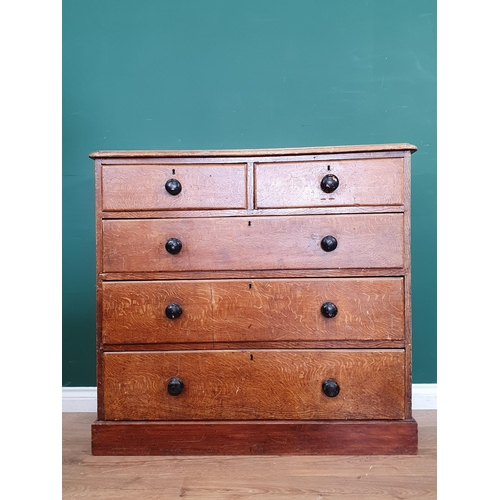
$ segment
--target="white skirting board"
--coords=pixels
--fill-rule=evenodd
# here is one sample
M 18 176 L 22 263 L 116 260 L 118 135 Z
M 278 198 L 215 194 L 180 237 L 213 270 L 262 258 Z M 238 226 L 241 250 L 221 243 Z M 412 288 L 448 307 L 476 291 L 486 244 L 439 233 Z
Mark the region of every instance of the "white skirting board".
M 97 389 L 94 387 L 62 387 L 62 412 L 96 412 L 97 404 Z M 428 409 L 437 410 L 437 384 L 413 384 L 412 389 L 412 402 L 414 410 Z

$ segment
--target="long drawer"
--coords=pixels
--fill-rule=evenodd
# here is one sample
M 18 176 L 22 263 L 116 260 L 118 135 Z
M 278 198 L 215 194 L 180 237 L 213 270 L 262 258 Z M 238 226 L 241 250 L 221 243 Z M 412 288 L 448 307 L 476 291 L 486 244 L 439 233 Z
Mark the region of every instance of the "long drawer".
M 104 344 L 218 342 L 303 340 L 307 341 L 330 340 L 396 340 L 404 338 L 404 278 L 347 278 L 243 280 L 142 281 L 103 282 L 102 339 Z
M 262 350 L 248 351 L 207 351 L 103 353 L 104 415 L 105 420 L 270 420 L 404 419 L 405 385 L 405 358 L 403 350 Z
M 336 206 L 402 205 L 404 198 L 404 158 L 387 158 L 383 159 L 369 159 L 267 163 L 255 163 L 255 187 L 256 207 L 261 208 L 317 207 Z
M 327 215 L 284 217 L 215 217 L 211 218 L 103 220 L 103 272 L 110 272 L 255 270 L 357 268 L 402 268 L 404 261 L 404 229 L 403 214 L 399 213 L 383 214 Z

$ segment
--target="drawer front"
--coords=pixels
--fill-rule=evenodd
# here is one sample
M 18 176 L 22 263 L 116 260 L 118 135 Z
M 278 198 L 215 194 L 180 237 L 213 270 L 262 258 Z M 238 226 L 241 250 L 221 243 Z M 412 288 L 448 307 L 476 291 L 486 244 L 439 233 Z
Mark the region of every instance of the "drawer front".
M 402 278 L 335 278 L 331 279 L 218 280 L 138 282 L 103 282 L 102 336 L 104 344 L 162 343 L 270 341 L 359 340 L 398 340 L 404 338 L 404 287 Z
M 404 261 L 404 233 L 403 214 L 371 214 L 277 217 L 185 219 L 103 220 L 103 268 L 104 272 L 254 270 L 304 269 L 381 268 L 402 268 Z M 328 236 L 334 236 L 337 246 L 332 252 L 322 249 L 322 242 Z M 181 242 L 182 246 L 177 254 L 168 253 L 166 246 L 168 240 Z
M 255 171 L 256 207 L 261 208 L 350 206 L 377 205 L 402 205 L 404 201 L 404 158 L 391 158 L 389 159 L 372 159 L 354 160 L 275 163 L 256 163 Z M 327 192 L 336 186 L 338 180 L 338 185 L 333 191 Z M 322 189 L 323 180 L 326 191 Z
M 105 165 L 102 169 L 102 202 L 104 211 L 151 210 L 212 209 L 242 209 L 247 207 L 247 174 L 246 164 L 223 165 L 215 164 L 213 165 Z M 167 185 L 172 193 L 167 190 L 166 185 L 171 180 L 177 181 Z
M 392 419 L 404 418 L 405 361 L 403 350 L 362 350 L 324 351 L 304 350 L 256 351 L 197 351 L 138 353 L 107 353 L 103 354 L 104 412 L 106 420 L 256 420 L 279 419 L 285 420 Z M 326 380 L 334 380 L 341 391 L 335 397 L 326 396 L 322 388 Z M 169 395 L 168 388 L 171 379 L 182 379 L 183 388 L 179 395 Z

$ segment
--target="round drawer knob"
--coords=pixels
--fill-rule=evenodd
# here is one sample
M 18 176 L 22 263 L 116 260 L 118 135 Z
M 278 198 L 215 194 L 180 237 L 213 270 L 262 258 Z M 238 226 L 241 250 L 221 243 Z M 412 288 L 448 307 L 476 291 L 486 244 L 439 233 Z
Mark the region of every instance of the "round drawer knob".
M 326 252 L 330 252 L 336 249 L 337 245 L 337 239 L 330 235 L 324 237 L 321 241 L 321 248 Z
M 177 254 L 181 251 L 182 247 L 182 243 L 179 239 L 175 238 L 169 238 L 167 242 L 166 243 L 165 247 L 168 253 L 173 254 L 173 255 Z
M 334 175 L 329 174 L 324 176 L 322 180 L 320 185 L 322 190 L 326 193 L 331 193 L 337 189 L 339 185 L 339 179 Z
M 340 388 L 338 384 L 335 380 L 331 379 L 328 379 L 324 381 L 322 385 L 322 389 L 325 395 L 329 397 L 335 397 L 339 394 L 340 390 Z
M 326 302 L 322 304 L 321 308 L 321 312 L 324 317 L 328 318 L 332 318 L 336 316 L 338 312 L 336 305 L 331 302 Z
M 182 309 L 180 305 L 175 303 L 173 303 L 168 305 L 165 311 L 166 316 L 170 319 L 174 319 L 179 318 L 182 314 Z
M 184 384 L 182 380 L 181 379 L 176 377 L 172 377 L 168 382 L 167 386 L 167 390 L 169 394 L 173 396 L 177 396 L 180 395 L 184 388 Z
M 165 188 L 168 193 L 172 195 L 176 195 L 180 193 L 182 189 L 182 186 L 180 182 L 176 179 L 170 179 L 165 183 Z

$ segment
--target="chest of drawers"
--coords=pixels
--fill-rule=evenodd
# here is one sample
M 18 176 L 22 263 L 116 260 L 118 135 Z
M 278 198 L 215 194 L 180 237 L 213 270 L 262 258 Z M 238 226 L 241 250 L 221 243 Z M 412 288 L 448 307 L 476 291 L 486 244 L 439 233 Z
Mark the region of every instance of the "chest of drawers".
M 102 151 L 90 154 L 95 163 L 96 185 L 97 296 L 97 366 L 98 416 L 92 427 L 92 453 L 99 455 L 272 454 L 413 454 L 417 452 L 417 426 L 411 408 L 410 158 L 416 148 L 409 144 L 284 149 L 209 151 Z

